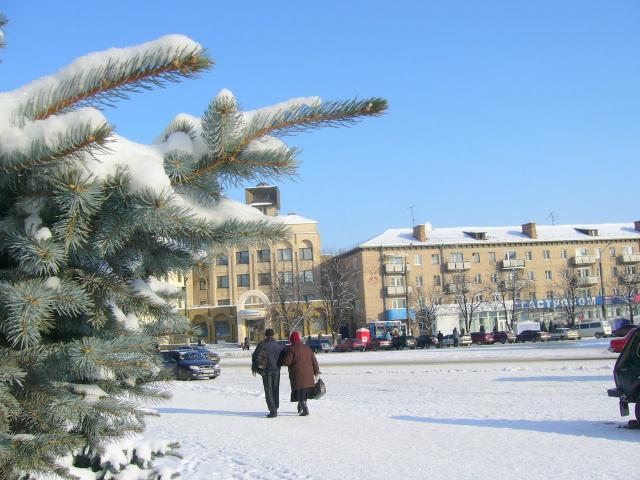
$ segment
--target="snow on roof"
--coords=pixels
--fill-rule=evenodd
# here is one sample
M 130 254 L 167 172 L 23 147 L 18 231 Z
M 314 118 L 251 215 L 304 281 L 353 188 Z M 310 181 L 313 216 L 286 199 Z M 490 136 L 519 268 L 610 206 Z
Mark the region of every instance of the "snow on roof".
M 523 233 L 521 226 L 489 227 L 467 227 L 435 228 L 428 233 L 426 242 L 421 242 L 413 235 L 413 228 L 404 228 L 390 229 L 375 237 L 359 245 L 360 248 L 367 248 L 384 246 L 431 245 L 464 244 L 519 243 L 538 243 L 558 241 L 602 240 L 625 239 L 640 240 L 640 231 L 635 230 L 633 223 L 616 223 L 618 224 L 564 225 L 536 225 L 537 238 L 533 239 Z M 476 239 L 469 232 L 486 232 L 486 240 Z M 592 236 L 579 230 L 596 230 L 598 235 Z
M 276 221 L 279 221 L 288 225 L 303 224 L 317 224 L 318 222 L 314 220 L 303 217 L 299 215 L 293 214 L 289 214 L 287 215 L 279 215 L 275 217 Z

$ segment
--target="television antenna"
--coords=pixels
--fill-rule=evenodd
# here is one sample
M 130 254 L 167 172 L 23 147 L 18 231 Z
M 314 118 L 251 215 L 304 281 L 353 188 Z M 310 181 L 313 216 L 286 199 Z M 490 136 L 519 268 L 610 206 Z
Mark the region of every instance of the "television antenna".
M 411 211 L 412 225 L 412 227 L 415 226 L 414 208 L 414 206 L 410 206 L 406 208 Z
M 551 213 L 546 217 L 551 219 L 551 224 L 554 225 L 555 225 L 556 215 L 555 217 L 555 212 L 552 211 Z

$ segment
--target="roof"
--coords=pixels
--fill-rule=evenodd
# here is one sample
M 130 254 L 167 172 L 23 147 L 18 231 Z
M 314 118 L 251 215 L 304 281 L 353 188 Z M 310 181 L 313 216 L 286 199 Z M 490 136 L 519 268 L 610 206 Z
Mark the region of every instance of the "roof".
M 617 223 L 617 224 L 536 225 L 537 238 L 533 239 L 522 233 L 522 226 L 490 227 L 469 227 L 435 228 L 427 232 L 427 239 L 424 243 L 419 241 L 413 235 L 413 228 L 390 229 L 358 246 L 362 248 L 420 245 L 428 246 L 441 245 L 472 245 L 498 243 L 525 243 L 566 242 L 590 240 L 594 241 L 625 240 L 640 240 L 640 231 L 635 230 L 633 223 Z M 477 239 L 470 235 L 471 232 L 486 232 L 486 239 Z M 593 236 L 579 230 L 597 230 L 597 235 Z
M 278 221 L 280 221 L 288 225 L 303 224 L 317 224 L 318 222 L 314 220 L 303 217 L 299 215 L 291 214 L 286 215 L 280 215 L 273 217 Z

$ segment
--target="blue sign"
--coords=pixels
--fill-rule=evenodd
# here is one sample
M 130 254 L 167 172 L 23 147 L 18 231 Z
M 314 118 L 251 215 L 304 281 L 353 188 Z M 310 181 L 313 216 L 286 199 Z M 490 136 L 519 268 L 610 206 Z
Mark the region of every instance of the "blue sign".
M 570 300 L 565 298 L 561 299 L 548 299 L 515 301 L 515 309 L 547 309 L 567 307 L 570 305 Z M 603 296 L 593 296 L 591 297 L 584 297 L 576 298 L 574 302 L 576 306 L 584 307 L 587 306 L 602 305 L 603 301 Z M 604 304 L 620 304 L 625 303 L 622 298 L 614 296 L 608 296 L 604 297 Z
M 399 309 L 390 309 L 386 310 L 386 319 L 389 321 L 402 320 L 406 320 L 407 316 L 407 311 L 404 307 Z M 415 312 L 413 309 L 409 309 L 409 317 L 413 320 L 415 320 Z

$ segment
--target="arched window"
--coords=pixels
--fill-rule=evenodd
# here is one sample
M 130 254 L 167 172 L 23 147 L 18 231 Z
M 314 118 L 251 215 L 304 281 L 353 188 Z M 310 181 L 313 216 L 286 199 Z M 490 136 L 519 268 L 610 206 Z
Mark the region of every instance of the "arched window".
M 199 283 L 199 289 L 202 290 L 207 290 L 207 282 L 206 278 L 200 278 Z

